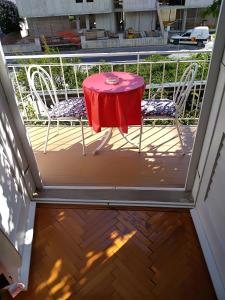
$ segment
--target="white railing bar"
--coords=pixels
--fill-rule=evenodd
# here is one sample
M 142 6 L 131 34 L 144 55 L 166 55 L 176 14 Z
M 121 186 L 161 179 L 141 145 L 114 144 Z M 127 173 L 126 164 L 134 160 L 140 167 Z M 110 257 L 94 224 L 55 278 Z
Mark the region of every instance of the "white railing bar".
M 193 111 L 194 104 L 195 100 L 196 92 L 196 85 L 194 85 L 193 95 L 192 98 L 191 111 Z
M 178 72 L 179 66 L 179 61 L 177 61 L 176 67 L 175 78 L 175 82 L 174 87 L 173 98 L 175 96 L 177 83 Z
M 87 78 L 89 76 L 88 65 L 87 63 L 86 65 L 86 70 Z
M 160 88 L 162 86 L 161 83 L 156 84 L 152 83 L 147 83 L 145 89 L 146 90 L 153 88 Z M 78 92 L 78 91 L 82 93 L 83 92 L 82 88 L 77 87 L 79 88 L 77 89 L 78 88 L 71 89 L 67 89 L 67 93 L 70 94 Z M 203 81 L 197 81 L 193 83 L 193 87 L 194 85 L 197 89 L 197 86 L 204 85 L 206 85 L 207 81 L 205 80 Z M 172 88 L 177 85 L 175 84 L 177 83 L 174 82 L 170 83 L 164 83 L 164 88 Z M 64 89 L 60 89 L 62 90 L 56 90 L 57 94 L 63 94 L 63 96 L 65 92 Z M 24 91 L 24 94 L 26 94 L 30 95 L 30 91 Z M 37 92 L 41 92 L 43 91 L 37 90 Z M 50 89 L 51 93 L 52 92 L 54 91 Z M 48 93 L 49 92 L 44 93 L 47 95 Z
M 63 67 L 62 57 L 60 57 L 60 65 L 62 73 L 63 82 L 65 91 L 65 96 L 67 101 L 68 100 L 67 89 L 66 83 L 65 80 L 64 68 Z
M 149 96 L 147 97 L 151 98 L 151 89 L 152 83 L 151 85 L 152 77 L 152 64 L 148 65 L 150 66 L 149 69 L 149 85 L 148 83 L 149 89 L 148 88 L 149 91 Z
M 202 89 L 202 84 L 205 70 L 205 66 L 206 62 L 204 60 L 203 68 L 201 76 L 201 83 L 199 88 L 199 92 L 198 94 L 196 106 L 195 113 L 195 118 L 197 115 L 197 109 L 199 105 L 200 100 L 200 96 Z
M 16 83 L 19 93 L 19 94 L 22 99 L 22 94 L 18 80 L 16 72 L 14 67 L 13 66 L 13 71 L 15 78 Z
M 164 88 L 164 84 L 165 70 L 165 63 L 163 63 L 163 72 L 162 76 L 161 89 L 161 100 L 163 97 Z
M 24 113 L 26 117 L 28 117 L 25 104 L 24 103 L 23 97 L 20 86 L 18 80 L 17 75 L 14 67 L 13 70 L 15 78 L 16 84 L 18 89 L 21 102 L 22 102 L 23 112 Z M 19 101 L 16 95 L 16 92 L 15 94 L 17 101 L 18 105 L 19 103 Z
M 78 84 L 77 75 L 77 70 L 76 66 L 73 67 L 75 80 L 76 88 L 76 89 L 78 97 L 80 97 L 80 93 Z
M 140 61 L 140 54 L 137 54 L 137 75 L 139 75 Z
M 31 104 L 34 105 L 34 108 L 36 112 L 36 114 L 40 114 L 40 110 L 36 102 L 32 91 L 31 90 L 30 80 L 29 82 L 28 78 L 28 69 L 29 68 L 25 67 L 26 77 L 27 75 L 27 80 L 29 87 L 29 92 L 28 97 L 30 96 L 32 99 L 33 100 L 29 102 L 33 103 Z
M 45 54 L 25 55 L 19 55 L 5 56 L 6 60 L 13 60 L 17 59 L 22 60 L 20 59 L 45 58 L 75 58 L 79 57 L 83 58 L 88 57 L 104 57 L 129 56 L 154 55 L 158 55 L 185 54 L 193 54 L 206 53 L 210 53 L 213 51 L 209 50 L 181 50 L 173 51 L 175 50 L 169 51 L 171 50 L 167 51 L 146 51 L 126 52 L 115 52 L 106 53 L 108 52 L 96 53 L 91 53 L 61 54 Z
M 38 118 L 36 119 L 23 119 L 24 122 L 48 122 L 48 119 Z M 62 119 L 64 120 L 59 120 L 59 122 L 71 122 L 69 123 L 74 122 L 74 123 L 76 122 L 79 127 L 80 125 L 80 123 L 75 119 L 71 121 L 71 119 Z M 183 117 L 179 119 L 184 120 L 194 120 L 198 121 L 200 119 L 197 117 Z M 156 119 L 152 118 L 150 119 L 144 119 L 145 122 L 149 121 L 158 120 L 160 119 Z M 161 120 L 166 121 L 173 121 L 172 119 L 168 118 L 169 119 L 164 118 Z M 88 122 L 88 119 L 84 118 L 83 117 L 82 121 L 87 122 Z M 57 120 L 51 120 L 52 123 L 57 123 Z M 162 126 L 164 125 L 159 125 Z
M 147 83 L 145 89 L 148 90 L 150 88 L 160 88 L 162 86 L 161 83 L 156 84 L 152 83 Z M 69 94 L 76 93 L 77 91 L 81 92 L 83 91 L 81 87 L 80 89 L 79 86 L 77 90 L 77 88 L 71 89 L 67 89 L 67 93 Z M 195 87 L 202 85 L 206 85 L 207 81 L 205 80 L 203 81 L 197 81 L 193 83 L 193 86 L 197 86 Z M 164 83 L 164 88 L 172 88 L 177 85 L 176 84 L 175 82 L 171 83 Z M 57 94 L 63 94 L 63 96 L 65 92 L 64 89 L 60 89 L 62 90 L 56 90 Z M 25 91 L 24 94 L 28 93 L 28 95 L 30 95 L 30 91 Z M 43 91 L 37 90 L 37 92 L 41 92 Z M 50 90 L 50 91 L 54 92 L 51 90 Z M 48 94 L 48 92 L 45 93 Z
M 70 67 L 71 67 L 75 65 L 81 67 L 104 65 L 112 65 L 110 64 L 117 65 L 125 64 L 128 65 L 132 65 L 137 64 L 137 61 L 119 61 L 117 62 L 110 63 L 108 62 L 93 62 L 86 64 L 88 63 L 65 63 L 62 65 Z M 191 60 L 173 60 L 149 61 L 141 61 L 141 64 L 147 64 L 145 65 L 152 64 L 160 64 L 164 63 L 168 64 L 180 62 L 178 63 L 198 63 L 203 62 L 205 61 L 210 62 L 210 60 L 193 59 Z M 8 68 L 13 68 L 11 67 L 20 68 L 25 66 L 29 68 L 30 64 L 8 64 Z M 54 63 L 50 64 L 38 64 L 43 67 L 47 67 L 51 66 L 60 67 L 61 65 L 60 63 Z

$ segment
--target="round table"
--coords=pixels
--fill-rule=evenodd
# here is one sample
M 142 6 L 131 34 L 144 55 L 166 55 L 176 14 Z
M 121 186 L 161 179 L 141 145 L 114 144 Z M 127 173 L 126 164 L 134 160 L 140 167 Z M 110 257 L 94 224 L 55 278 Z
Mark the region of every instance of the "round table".
M 106 72 L 92 75 L 86 78 L 83 83 L 83 88 L 84 94 L 88 117 L 89 125 L 92 126 L 95 132 L 100 132 L 102 127 L 107 127 L 111 128 L 111 131 L 109 131 L 107 137 L 102 144 L 95 152 L 99 151 L 108 140 L 112 131 L 112 128 L 116 127 L 120 129 L 121 133 L 123 134 L 128 132 L 128 126 L 133 125 L 141 125 L 141 102 L 145 89 L 145 85 L 143 77 L 131 73 L 123 72 Z M 118 82 L 117 84 L 110 84 L 106 81 L 113 78 L 117 78 Z

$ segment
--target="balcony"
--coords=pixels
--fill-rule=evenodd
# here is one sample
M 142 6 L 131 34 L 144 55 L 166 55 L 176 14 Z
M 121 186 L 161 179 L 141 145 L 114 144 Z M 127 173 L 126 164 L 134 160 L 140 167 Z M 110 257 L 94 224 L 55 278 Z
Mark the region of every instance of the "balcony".
M 108 54 L 100 55 L 111 62 L 98 60 L 99 54 L 82 54 L 21 56 L 7 57 L 8 68 L 16 97 L 17 103 L 31 142 L 44 185 L 50 186 L 57 185 L 112 187 L 122 188 L 127 187 L 164 187 L 179 188 L 184 187 L 193 144 L 197 127 L 206 81 L 211 52 L 189 51 L 182 54 L 174 52 L 152 52 L 110 53 L 111 59 L 107 58 Z M 47 154 L 43 154 L 46 128 L 46 117 L 42 108 L 32 94 L 27 78 L 27 69 L 30 64 L 38 64 L 47 70 L 55 82 L 59 99 L 74 96 L 82 96 L 82 82 L 88 76 L 97 72 L 110 71 L 124 71 L 136 73 L 144 77 L 146 85 L 145 98 L 150 98 L 158 88 L 162 86 L 162 95 L 171 98 L 178 84 L 184 69 L 192 62 L 197 62 L 199 66 L 198 72 L 181 118 L 182 125 L 181 129 L 186 155 L 182 155 L 181 147 L 177 135 L 176 129 L 171 121 L 163 119 L 156 122 L 145 120 L 141 154 L 123 139 L 118 131 L 114 131 L 113 137 L 104 149 L 97 155 L 92 154 L 93 150 L 100 144 L 102 138 L 105 134 L 104 130 L 97 134 L 93 133 L 86 120 L 85 137 L 87 148 L 87 156 L 82 156 L 81 129 L 75 121 L 65 120 L 60 123 L 58 136 L 56 123 L 52 123 Z M 140 128 L 132 125 L 129 129 L 129 137 L 138 142 Z M 48 103 L 49 99 L 46 90 L 40 85 L 39 95 Z

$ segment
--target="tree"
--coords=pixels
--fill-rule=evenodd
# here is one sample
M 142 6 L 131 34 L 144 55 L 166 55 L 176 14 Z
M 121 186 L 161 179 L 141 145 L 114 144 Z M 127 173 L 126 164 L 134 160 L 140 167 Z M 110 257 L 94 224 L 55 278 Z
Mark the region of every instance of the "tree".
M 2 32 L 6 34 L 11 32 L 20 31 L 20 22 L 21 20 L 19 16 L 18 10 L 15 4 L 10 1 L 6 0 L 0 0 L 0 27 L 2 31 Z
M 217 17 L 219 16 L 220 8 L 222 0 L 214 0 L 212 4 L 206 8 L 205 13 L 204 11 L 204 16 L 212 15 L 213 17 Z

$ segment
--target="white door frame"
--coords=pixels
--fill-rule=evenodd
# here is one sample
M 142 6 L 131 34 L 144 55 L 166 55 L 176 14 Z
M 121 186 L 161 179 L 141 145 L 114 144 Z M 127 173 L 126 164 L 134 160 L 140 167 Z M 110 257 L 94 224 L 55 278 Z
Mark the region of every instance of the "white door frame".
M 188 192 L 192 190 L 196 176 L 200 180 L 202 176 L 203 169 L 198 168 L 199 161 L 201 155 L 207 156 L 207 148 L 202 154 L 202 149 L 211 111 L 213 110 L 215 115 L 217 115 L 220 107 L 220 103 L 214 101 L 214 96 L 217 85 L 219 75 L 220 71 L 220 67 L 224 52 L 225 38 L 224 30 L 225 26 L 225 5 L 224 0 L 221 5 L 221 9 L 219 18 L 217 28 L 216 38 L 207 80 L 207 83 L 203 100 L 199 123 L 196 136 L 191 159 L 189 166 L 188 173 L 185 186 L 185 191 Z M 209 145 L 210 145 L 214 128 L 215 127 L 211 127 L 211 137 L 209 137 Z
M 225 123 L 224 119 L 225 113 L 225 62 L 221 64 L 221 69 L 216 91 L 214 96 L 214 100 L 219 106 L 219 114 L 217 115 L 213 109 L 211 112 L 208 127 L 206 133 L 203 147 L 198 169 L 198 173 L 201 174 L 200 180 L 197 176 L 196 178 L 193 190 L 193 194 L 196 204 L 195 209 L 192 210 L 191 213 L 202 248 L 213 283 L 218 299 L 221 300 L 225 299 L 225 284 L 224 269 L 225 271 L 224 258 L 225 254 L 224 249 L 223 234 L 220 233 L 224 231 L 225 225 L 224 210 L 225 204 L 223 191 L 224 189 L 224 177 L 222 177 L 224 172 L 224 161 L 222 155 L 225 143 Z
M 0 44 L 0 73 L 1 83 L 3 90 L 5 94 L 5 97 L 1 99 L 1 105 L 7 113 L 7 117 L 11 127 L 15 134 L 14 135 L 17 145 L 20 150 L 20 159 L 15 152 L 15 158 L 18 158 L 17 162 L 21 169 L 22 174 L 25 179 L 28 193 L 32 196 L 36 189 L 39 190 L 43 187 L 38 169 L 32 148 L 27 137 L 27 133 L 17 106 L 15 97 L 12 85 L 9 79 L 8 69 L 6 63 L 1 43 Z M 14 150 L 12 143 L 12 151 Z
M 13 91 L 4 60 L 2 49 L 0 49 L 0 144 L 1 166 L 0 195 L 0 216 L 1 214 L 0 233 L 0 261 L 7 273 L 8 280 L 21 281 L 27 286 L 28 282 L 29 268 L 30 261 L 36 203 L 30 202 L 37 187 L 33 179 L 34 177 L 31 171 L 34 166 L 32 160 L 30 161 L 29 152 L 25 151 L 26 145 L 26 135 L 24 134 L 23 138 L 20 137 L 21 131 L 24 127 L 16 105 Z M 12 112 L 11 107 L 16 109 Z
M 145 205 L 151 205 L 151 201 L 154 206 L 170 206 L 168 202 L 165 202 L 165 191 L 168 191 L 168 195 L 176 194 L 175 198 L 184 197 L 185 192 L 189 198 L 190 197 L 196 176 L 201 177 L 198 170 L 198 165 L 208 122 L 211 109 L 218 111 L 219 107 L 213 103 L 213 96 L 215 91 L 219 73 L 220 63 L 223 53 L 221 49 L 225 42 L 225 36 L 223 31 L 225 16 L 225 5 L 223 3 L 217 29 L 217 37 L 215 43 L 215 48 L 212 57 L 212 61 L 209 72 L 207 84 L 202 107 L 202 111 L 200 116 L 198 129 L 189 166 L 185 187 L 183 189 L 171 188 L 172 189 L 152 187 L 148 189 L 149 191 L 149 202 Z M 4 89 L 8 99 L 9 99 L 8 104 L 12 113 L 16 127 L 19 133 L 19 139 L 26 154 L 26 159 L 27 161 L 26 166 L 23 172 L 30 172 L 30 176 L 35 184 L 37 190 L 43 190 L 43 187 L 38 169 L 31 146 L 27 138 L 25 129 L 17 107 L 12 86 L 8 77 L 8 73 L 2 49 L 0 49 L 0 75 L 3 79 Z M 65 193 L 68 191 L 68 187 L 56 186 L 52 187 L 44 187 L 47 192 L 55 188 L 56 194 L 58 189 L 65 189 Z M 158 192 L 160 196 L 161 194 L 162 202 L 157 204 L 154 203 L 154 195 Z M 60 199 L 54 199 L 55 202 L 59 201 L 62 203 L 66 200 L 64 197 Z M 80 189 L 83 187 L 71 187 L 72 190 Z M 190 207 L 190 201 L 187 201 L 187 207 Z M 127 205 L 132 205 L 132 201 L 131 203 L 127 203 Z M 179 202 L 177 207 L 180 207 Z M 48 196 L 46 196 L 47 201 Z M 174 203 L 172 205 L 174 208 Z M 82 203 L 82 201 L 78 203 Z

